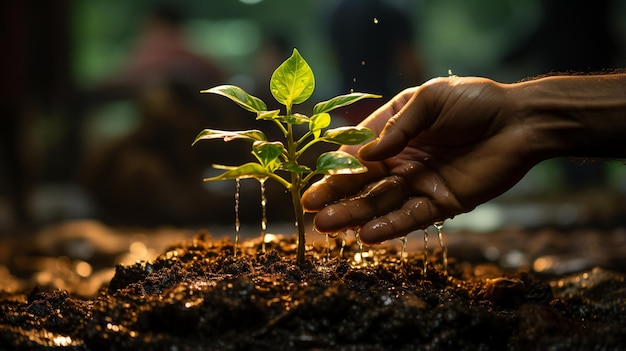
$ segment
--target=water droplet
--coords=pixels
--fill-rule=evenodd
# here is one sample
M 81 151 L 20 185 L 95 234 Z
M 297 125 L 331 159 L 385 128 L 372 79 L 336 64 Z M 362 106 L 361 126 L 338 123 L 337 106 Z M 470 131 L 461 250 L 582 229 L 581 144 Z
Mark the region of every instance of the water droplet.
M 354 230 L 356 242 L 357 242 L 359 249 L 359 251 L 357 255 L 355 255 L 355 261 L 360 264 L 364 265 L 365 264 L 363 250 L 363 244 L 360 238 L 359 228 L 355 228 Z
M 365 66 L 366 64 L 365 60 L 362 60 L 361 63 L 362 66 Z
M 429 234 L 427 228 L 426 228 L 423 230 L 424 234 L 424 238 L 423 236 L 424 242 L 424 263 L 423 272 L 425 278 L 426 276 L 427 271 L 428 253 L 428 244 Z
M 236 232 L 235 241 L 234 256 L 236 256 L 240 241 L 240 219 L 239 215 L 240 197 L 240 188 L 241 190 L 240 178 L 236 178 L 235 201 L 235 228 Z
M 375 17 L 374 16 L 373 22 L 374 24 L 378 24 L 379 22 L 379 20 Z
M 447 253 L 447 248 L 444 244 L 443 237 L 443 221 L 438 222 L 434 223 L 434 227 L 436 228 L 438 234 L 439 242 L 440 246 L 442 250 L 442 255 L 443 267 L 444 275 L 448 276 L 447 275 L 448 260 Z
M 402 242 L 402 246 L 400 258 L 403 263 L 405 262 L 406 248 L 408 240 L 408 235 L 400 238 L 399 238 Z
M 326 261 L 330 261 L 330 240 L 329 235 L 326 235 L 325 241 L 326 249 Z
M 259 179 L 260 184 L 261 196 L 261 202 L 262 212 L 261 227 L 262 231 L 261 235 L 262 247 L 262 252 L 265 253 L 266 249 L 265 240 L 267 225 L 267 215 L 266 208 L 267 202 L 265 186 L 265 181 L 268 179 L 266 178 Z

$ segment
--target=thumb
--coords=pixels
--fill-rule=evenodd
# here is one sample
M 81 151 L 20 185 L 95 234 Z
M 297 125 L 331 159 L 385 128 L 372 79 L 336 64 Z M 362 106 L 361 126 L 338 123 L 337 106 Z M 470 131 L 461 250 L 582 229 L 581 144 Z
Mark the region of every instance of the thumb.
M 388 108 L 397 111 L 386 123 L 382 131 L 377 139 L 363 146 L 359 151 L 359 155 L 363 160 L 370 161 L 378 161 L 398 154 L 407 146 L 410 141 L 431 125 L 435 117 L 431 109 L 427 105 L 427 100 L 424 96 L 422 86 L 416 90 L 412 96 L 408 97 L 402 93 L 395 97 Z M 369 117 L 375 119 L 381 116 L 373 115 Z M 376 111 L 376 114 L 383 111 Z

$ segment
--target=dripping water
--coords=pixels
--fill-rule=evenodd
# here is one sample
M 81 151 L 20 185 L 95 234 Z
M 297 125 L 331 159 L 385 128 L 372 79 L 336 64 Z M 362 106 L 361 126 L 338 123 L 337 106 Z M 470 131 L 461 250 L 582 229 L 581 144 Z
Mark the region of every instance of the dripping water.
M 234 256 L 236 257 L 240 242 L 240 226 L 241 226 L 239 214 L 240 198 L 240 188 L 241 190 L 240 178 L 236 178 L 235 181 L 236 181 L 235 198 L 235 209 L 234 207 L 235 215 L 235 226 L 236 234 L 235 239 Z
M 335 240 L 339 235 L 339 232 L 335 232 L 331 233 L 328 233 L 324 236 L 326 236 L 326 251 L 327 261 L 329 261 L 331 257 L 331 252 L 330 241 L 331 239 Z M 343 250 L 343 246 L 341 251 L 340 255 L 342 255 Z
M 354 230 L 355 234 L 355 238 L 359 248 L 359 262 L 363 265 L 364 265 L 363 248 L 363 244 L 360 238 L 360 232 L 359 228 L 357 228 Z
M 423 272 L 425 278 L 426 276 L 427 271 L 428 253 L 428 241 L 429 237 L 428 228 L 426 228 L 423 230 L 424 234 L 424 263 Z
M 400 256 L 401 262 L 405 262 L 406 247 L 407 245 L 408 239 L 408 235 L 401 237 L 400 239 L 402 243 L 401 255 Z
M 344 231 L 342 236 L 342 240 L 341 245 L 340 252 L 339 254 L 340 258 L 343 258 L 344 254 L 344 249 L 346 245 L 347 235 L 347 231 Z
M 330 261 L 330 240 L 329 235 L 325 235 L 326 245 L 326 261 Z
M 437 230 L 439 241 L 440 246 L 442 250 L 442 255 L 443 267 L 444 275 L 448 276 L 447 275 L 448 260 L 447 253 L 447 248 L 444 244 L 443 237 L 443 221 L 438 222 L 434 223 L 434 226 Z
M 266 237 L 267 221 L 266 209 L 267 201 L 265 189 L 265 182 L 268 178 L 259 179 L 260 184 L 261 196 L 262 217 L 261 222 L 261 230 L 262 252 L 265 253 L 266 251 L 266 245 L 265 241 Z

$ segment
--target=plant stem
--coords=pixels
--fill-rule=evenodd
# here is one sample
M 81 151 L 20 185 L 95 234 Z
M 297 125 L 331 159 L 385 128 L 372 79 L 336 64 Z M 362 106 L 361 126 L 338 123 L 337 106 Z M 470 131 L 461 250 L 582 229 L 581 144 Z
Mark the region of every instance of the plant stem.
M 297 259 L 297 264 L 303 264 L 305 257 L 305 236 L 304 213 L 301 201 L 301 191 L 303 187 L 302 178 L 302 174 L 295 172 L 291 172 L 291 184 L 290 188 L 296 223 L 298 230 Z M 289 161 L 296 165 L 297 165 L 297 160 L 299 155 L 297 151 L 297 144 L 294 137 L 292 124 L 287 123 L 287 156 Z M 286 115 L 291 117 L 292 109 L 291 104 L 286 104 Z
M 303 208 L 301 202 L 301 190 L 302 186 L 301 181 L 301 175 L 298 173 L 291 173 L 292 184 L 291 191 L 292 199 L 298 232 L 297 257 L 297 264 L 304 264 L 305 254 L 305 232 L 304 213 Z

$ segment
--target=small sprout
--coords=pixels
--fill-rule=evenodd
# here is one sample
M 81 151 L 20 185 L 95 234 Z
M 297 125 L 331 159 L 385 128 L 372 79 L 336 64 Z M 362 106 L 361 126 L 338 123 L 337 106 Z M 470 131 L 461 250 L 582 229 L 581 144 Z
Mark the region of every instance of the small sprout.
M 244 109 L 256 114 L 256 119 L 273 122 L 283 133 L 285 141 L 269 141 L 261 130 L 229 131 L 205 129 L 198 134 L 192 145 L 201 140 L 221 139 L 226 142 L 238 139 L 251 141 L 251 152 L 257 161 L 237 166 L 213 165 L 214 168 L 226 170 L 222 174 L 203 180 L 208 181 L 254 178 L 263 182 L 269 178 L 281 184 L 291 193 L 298 231 L 298 244 L 297 259 L 299 263 L 304 262 L 305 244 L 305 235 L 304 214 L 301 202 L 302 192 L 314 175 L 339 174 L 355 174 L 367 171 L 366 167 L 350 154 L 340 151 L 327 152 L 319 155 L 314 170 L 298 162 L 300 156 L 314 144 L 321 142 L 343 145 L 358 145 L 375 136 L 374 132 L 362 126 L 351 126 L 327 129 L 331 123 L 331 111 L 366 98 L 377 98 L 381 96 L 365 93 L 352 93 L 338 96 L 316 104 L 311 117 L 293 111 L 293 106 L 305 102 L 314 93 L 315 81 L 312 69 L 295 48 L 293 54 L 274 71 L 270 80 L 269 89 L 274 98 L 285 107 L 285 111 L 277 110 L 267 110 L 267 105 L 260 99 L 233 85 L 220 85 L 200 92 L 217 94 L 228 98 Z M 309 130 L 300 136 L 294 135 L 294 125 L 307 125 Z

